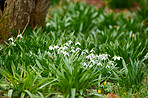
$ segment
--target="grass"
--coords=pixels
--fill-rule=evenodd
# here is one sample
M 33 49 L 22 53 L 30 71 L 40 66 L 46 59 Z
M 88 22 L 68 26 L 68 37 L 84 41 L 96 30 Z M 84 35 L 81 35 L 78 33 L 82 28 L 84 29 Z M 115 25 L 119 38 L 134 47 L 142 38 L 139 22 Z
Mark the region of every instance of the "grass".
M 148 40 L 147 33 L 148 29 L 147 27 L 145 13 L 148 9 L 140 10 L 137 12 L 132 12 L 120 13 L 116 14 L 113 12 L 106 13 L 104 9 L 97 9 L 93 6 L 86 5 L 85 3 L 81 3 L 76 3 L 64 4 L 51 12 L 50 13 L 50 18 L 46 18 L 46 23 L 43 29 L 36 27 L 33 31 L 28 27 L 25 32 L 23 36 L 14 34 L 13 38 L 9 38 L 9 45 L 6 41 L 6 44 L 0 45 L 0 91 L 0 97 L 4 96 L 13 97 L 26 97 L 28 96 L 32 98 L 37 97 L 41 98 L 56 97 L 71 98 L 80 97 L 91 97 L 95 98 L 99 97 L 103 98 L 111 93 L 121 97 L 121 98 L 139 96 L 146 97 L 147 95 L 146 89 L 147 87 L 147 66 Z M 14 42 L 17 36 L 19 38 Z

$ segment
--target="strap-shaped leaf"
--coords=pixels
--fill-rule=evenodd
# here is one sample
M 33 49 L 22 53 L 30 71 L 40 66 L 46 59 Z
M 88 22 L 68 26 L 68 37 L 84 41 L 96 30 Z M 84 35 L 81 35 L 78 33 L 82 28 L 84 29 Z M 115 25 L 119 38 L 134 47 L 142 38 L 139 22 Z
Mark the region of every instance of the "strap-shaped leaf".
M 126 63 L 125 63 L 124 59 L 122 59 L 122 63 L 125 71 L 126 76 L 128 73 L 128 71 Z
M 13 90 L 11 88 L 8 92 L 8 98 L 12 98 L 12 96 Z

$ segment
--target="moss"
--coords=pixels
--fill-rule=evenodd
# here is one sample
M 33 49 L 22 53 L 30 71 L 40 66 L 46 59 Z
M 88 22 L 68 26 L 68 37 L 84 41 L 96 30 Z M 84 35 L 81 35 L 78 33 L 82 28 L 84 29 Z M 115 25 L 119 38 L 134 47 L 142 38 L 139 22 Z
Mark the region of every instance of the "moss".
M 5 39 L 6 41 L 6 39 L 9 35 L 10 30 L 9 27 L 8 19 L 6 15 L 1 15 L 0 18 L 0 45 Z

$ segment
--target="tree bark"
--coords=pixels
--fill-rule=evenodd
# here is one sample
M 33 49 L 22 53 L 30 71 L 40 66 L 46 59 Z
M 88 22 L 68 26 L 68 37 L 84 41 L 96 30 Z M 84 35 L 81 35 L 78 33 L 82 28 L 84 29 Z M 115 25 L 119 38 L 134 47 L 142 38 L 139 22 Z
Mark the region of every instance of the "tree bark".
M 43 26 L 44 24 L 46 15 L 49 7 L 50 1 L 51 0 L 0 0 L 1 5 L 0 18 L 0 42 L 6 38 L 6 37 L 11 35 L 13 33 L 9 30 L 12 29 L 17 31 L 20 30 L 29 22 L 31 27 L 34 28 L 36 26 Z M 5 1 L 4 5 L 2 5 L 1 1 Z M 2 9 L 3 8 L 5 9 Z

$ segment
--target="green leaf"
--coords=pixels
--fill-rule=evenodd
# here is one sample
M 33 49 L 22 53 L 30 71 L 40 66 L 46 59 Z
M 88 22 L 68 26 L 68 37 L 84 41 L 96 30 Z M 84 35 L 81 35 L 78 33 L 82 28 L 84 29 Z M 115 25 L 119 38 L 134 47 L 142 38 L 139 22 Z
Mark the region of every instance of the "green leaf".
M 40 63 L 36 58 L 35 60 L 36 62 L 38 67 L 41 69 L 43 69 L 42 65 Z
M 44 98 L 43 94 L 41 92 L 37 92 L 40 96 L 40 98 Z
M 12 98 L 13 89 L 12 91 L 12 89 L 8 91 L 8 98 Z
M 25 93 L 23 92 L 22 91 L 21 96 L 20 98 L 24 98 L 25 97 Z
M 30 98 L 34 98 L 32 94 L 27 90 L 23 90 L 29 95 Z
M 75 98 L 76 90 L 77 89 L 73 88 L 71 90 L 71 98 Z
M 125 71 L 126 76 L 128 73 L 128 71 L 126 63 L 125 63 L 124 59 L 122 59 L 122 63 Z

